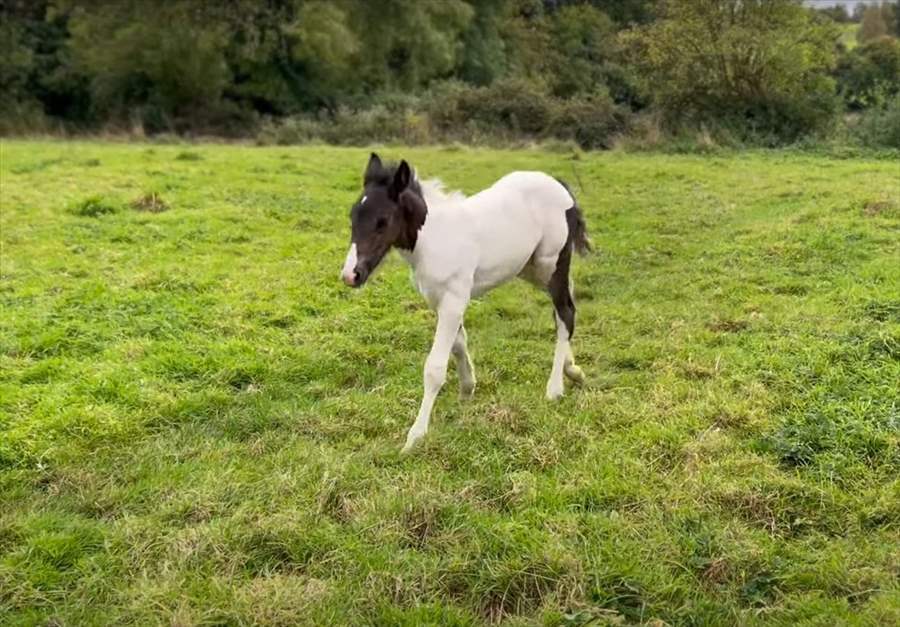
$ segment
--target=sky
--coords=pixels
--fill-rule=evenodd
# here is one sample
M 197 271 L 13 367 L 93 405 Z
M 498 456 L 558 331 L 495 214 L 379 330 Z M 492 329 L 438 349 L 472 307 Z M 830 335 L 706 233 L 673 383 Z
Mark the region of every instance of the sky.
M 821 8 L 829 7 L 842 4 L 847 7 L 848 12 L 852 12 L 856 4 L 862 3 L 873 4 L 879 4 L 878 0 L 803 0 L 805 5 L 809 6 L 813 6 Z

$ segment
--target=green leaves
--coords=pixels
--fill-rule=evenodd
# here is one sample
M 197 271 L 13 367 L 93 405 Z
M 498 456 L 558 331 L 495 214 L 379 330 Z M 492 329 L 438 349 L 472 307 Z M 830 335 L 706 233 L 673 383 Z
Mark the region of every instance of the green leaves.
M 746 2 L 739 0 L 671 0 L 659 21 L 626 33 L 623 38 L 657 105 L 674 121 L 684 123 L 692 115 L 698 120 L 713 118 L 734 124 L 736 132 L 747 134 L 773 133 L 782 140 L 825 129 L 833 122 L 836 109 L 833 84 L 828 74 L 834 62 L 835 27 L 817 20 L 805 9 L 791 0 L 774 0 L 770 2 Z

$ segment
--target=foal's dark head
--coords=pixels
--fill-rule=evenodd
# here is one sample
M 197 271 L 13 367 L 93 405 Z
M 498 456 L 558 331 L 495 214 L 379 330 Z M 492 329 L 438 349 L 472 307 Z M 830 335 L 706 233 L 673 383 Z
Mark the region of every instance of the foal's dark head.
M 419 184 L 406 161 L 401 161 L 399 165 L 384 165 L 376 153 L 372 153 L 364 175 L 363 193 L 351 209 L 351 246 L 342 273 L 342 277 L 347 286 L 361 287 L 392 246 L 412 251 L 415 247 L 419 230 L 425 222 L 427 209 Z

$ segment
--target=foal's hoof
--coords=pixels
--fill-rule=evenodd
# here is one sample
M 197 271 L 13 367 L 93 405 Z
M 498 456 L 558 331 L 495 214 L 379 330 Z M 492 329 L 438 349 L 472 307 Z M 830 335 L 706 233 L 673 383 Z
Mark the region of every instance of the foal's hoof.
M 411 433 L 408 434 L 406 443 L 403 447 L 400 452 L 401 455 L 406 455 L 410 453 L 421 440 L 424 436 L 424 434 L 415 434 Z
M 471 400 L 474 396 L 475 389 L 475 385 L 473 384 L 469 386 L 461 385 L 459 391 L 459 396 L 460 400 L 465 401 Z
M 554 385 L 548 384 L 546 391 L 546 396 L 547 400 L 554 401 L 558 399 L 563 396 L 564 389 L 561 383 L 558 386 Z
M 569 379 L 575 383 L 582 384 L 585 382 L 585 376 L 583 371 L 578 365 L 572 364 L 565 367 L 564 371 L 566 375 Z

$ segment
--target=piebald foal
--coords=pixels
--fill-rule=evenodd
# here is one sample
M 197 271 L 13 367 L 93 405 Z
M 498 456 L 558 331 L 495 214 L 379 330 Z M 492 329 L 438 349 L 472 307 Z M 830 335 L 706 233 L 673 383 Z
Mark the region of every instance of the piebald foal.
M 514 172 L 503 177 L 488 188 L 472 196 L 445 193 L 437 181 L 420 182 L 404 160 L 397 166 L 384 164 L 373 152 L 364 175 L 364 191 L 351 210 L 351 245 L 341 274 L 346 285 L 360 288 L 392 247 L 397 248 L 413 269 L 416 286 L 438 317 L 435 337 L 424 367 L 424 396 L 416 419 L 409 431 L 403 451 L 408 452 L 427 432 L 432 406 L 446 378 L 447 363 L 451 354 L 456 358 L 462 397 L 472 396 L 476 384 L 473 364 L 468 354 L 463 316 L 470 299 L 518 276 L 550 292 L 555 310 L 557 338 L 553 364 L 545 393 L 550 400 L 563 395 L 563 375 L 579 383 L 585 378 L 580 368 L 575 365 L 570 341 L 575 325 L 575 309 L 569 272 L 573 250 L 583 253 L 590 249 L 582 213 L 567 186 L 542 172 Z

